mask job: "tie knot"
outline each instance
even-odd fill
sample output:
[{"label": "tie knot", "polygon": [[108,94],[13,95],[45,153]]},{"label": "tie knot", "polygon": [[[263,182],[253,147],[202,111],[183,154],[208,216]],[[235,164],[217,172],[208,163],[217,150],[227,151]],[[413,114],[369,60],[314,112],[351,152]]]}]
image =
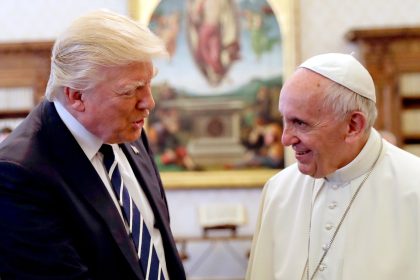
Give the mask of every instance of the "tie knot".
[{"label": "tie knot", "polygon": [[99,151],[103,154],[104,158],[104,162],[107,169],[109,170],[110,166],[111,166],[115,159],[115,157],[113,151],[112,146],[107,144],[103,144],[100,148]]}]

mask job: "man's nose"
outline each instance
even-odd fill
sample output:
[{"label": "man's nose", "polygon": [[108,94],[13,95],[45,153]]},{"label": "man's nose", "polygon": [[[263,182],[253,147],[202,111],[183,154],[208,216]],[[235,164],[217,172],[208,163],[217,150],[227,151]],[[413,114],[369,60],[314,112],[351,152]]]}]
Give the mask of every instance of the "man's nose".
[{"label": "man's nose", "polygon": [[285,126],[283,130],[282,137],[281,136],[281,141],[284,146],[289,146],[294,144],[298,142],[298,140],[292,129],[291,129],[287,126]]},{"label": "man's nose", "polygon": [[155,106],[155,102],[150,89],[148,89],[146,93],[141,96],[137,103],[137,108],[141,110],[144,109],[152,110]]}]

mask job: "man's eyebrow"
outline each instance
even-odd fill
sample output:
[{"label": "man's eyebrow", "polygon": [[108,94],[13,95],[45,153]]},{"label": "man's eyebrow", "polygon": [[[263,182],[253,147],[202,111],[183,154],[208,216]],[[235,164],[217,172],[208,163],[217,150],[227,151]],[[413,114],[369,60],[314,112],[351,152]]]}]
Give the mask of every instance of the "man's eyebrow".
[{"label": "man's eyebrow", "polygon": [[118,93],[130,91],[142,86],[146,85],[148,83],[145,81],[136,81],[129,84],[127,84],[116,90],[114,91]]}]

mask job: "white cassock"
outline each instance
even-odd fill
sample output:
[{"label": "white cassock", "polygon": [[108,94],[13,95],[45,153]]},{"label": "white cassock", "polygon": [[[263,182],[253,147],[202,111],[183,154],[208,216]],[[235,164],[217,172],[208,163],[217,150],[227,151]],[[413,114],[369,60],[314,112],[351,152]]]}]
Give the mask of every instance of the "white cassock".
[{"label": "white cassock", "polygon": [[[313,274],[328,243],[333,235],[352,197],[377,158],[379,158],[372,172],[362,186],[341,226],[325,258],[319,266],[313,279],[346,280],[409,280],[420,279],[420,158],[406,152],[382,140],[378,132],[372,129],[369,139],[362,151],[352,162],[325,178],[315,179],[299,172],[297,164],[292,165],[272,177],[265,185],[260,205],[260,209],[246,280],[269,280],[273,279],[290,280],[308,279],[305,269],[309,253],[309,274]],[[381,150],[381,140],[384,146]]]}]

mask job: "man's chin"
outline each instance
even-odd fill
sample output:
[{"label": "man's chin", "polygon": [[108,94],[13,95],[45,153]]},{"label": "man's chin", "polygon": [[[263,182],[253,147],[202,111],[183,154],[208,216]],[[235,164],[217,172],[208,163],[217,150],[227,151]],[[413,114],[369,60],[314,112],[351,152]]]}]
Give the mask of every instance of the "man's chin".
[{"label": "man's chin", "polygon": [[141,135],[142,129],[138,130],[136,133],[132,133],[127,139],[128,140],[124,142],[131,142],[135,141],[139,139]]},{"label": "man's chin", "polygon": [[124,135],[121,137],[120,138],[118,142],[119,143],[133,142],[139,139],[141,135],[142,129],[135,131],[129,131],[131,132]]},{"label": "man's chin", "polygon": [[309,166],[305,164],[299,163],[298,161],[298,167],[299,171],[303,174],[308,175],[312,177],[315,177],[316,178],[314,170]]}]

